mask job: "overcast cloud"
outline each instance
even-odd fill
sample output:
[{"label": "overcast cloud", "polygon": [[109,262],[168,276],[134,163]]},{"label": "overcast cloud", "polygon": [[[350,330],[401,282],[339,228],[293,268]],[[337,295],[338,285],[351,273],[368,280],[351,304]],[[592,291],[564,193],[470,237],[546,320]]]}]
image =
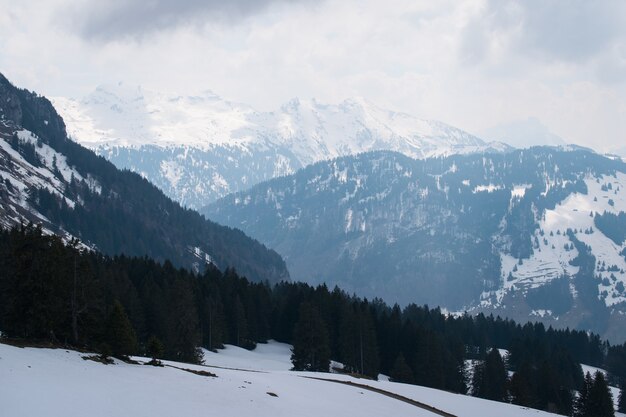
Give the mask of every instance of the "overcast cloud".
[{"label": "overcast cloud", "polygon": [[78,34],[88,39],[107,41],[132,37],[142,38],[160,31],[173,29],[187,25],[197,26],[207,22],[223,24],[236,24],[242,19],[260,12],[273,3],[296,3],[296,1],[280,0],[181,0],[174,1],[168,0],[109,0],[97,2],[88,2],[72,5],[61,12],[68,16],[74,24]]},{"label": "overcast cloud", "polygon": [[626,1],[489,0],[439,1],[392,0],[294,1],[285,0],[173,1],[0,0],[0,71],[17,84],[48,95],[81,97],[100,84],[123,81],[150,89],[186,93],[210,89],[231,100],[249,103],[262,110],[272,110],[292,97],[314,97],[327,102],[337,102],[349,96],[363,96],[379,105],[450,123],[479,135],[500,130],[493,127],[519,126],[518,121],[534,120],[562,139],[603,151],[626,146]]}]

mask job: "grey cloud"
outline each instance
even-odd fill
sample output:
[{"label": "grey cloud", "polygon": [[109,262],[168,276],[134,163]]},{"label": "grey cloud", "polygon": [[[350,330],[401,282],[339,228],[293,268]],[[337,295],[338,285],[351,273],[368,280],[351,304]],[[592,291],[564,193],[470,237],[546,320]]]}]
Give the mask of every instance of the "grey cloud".
[{"label": "grey cloud", "polygon": [[[469,23],[467,29],[478,22],[482,30],[492,36],[497,36],[507,33],[514,33],[514,39],[510,46],[513,53],[518,53],[550,61],[583,62],[600,54],[616,41],[622,40],[626,34],[626,2],[619,0],[594,1],[582,0],[489,0],[482,14],[474,21]],[[461,54],[469,53],[462,49]]]},{"label": "grey cloud", "polygon": [[524,41],[528,47],[545,54],[549,57],[569,61],[585,60],[601,52],[619,35],[626,22],[624,13],[625,9],[623,1],[599,1],[577,0],[562,1],[556,0],[534,0],[523,2],[525,15],[523,27],[524,31]]},{"label": "grey cloud", "polygon": [[199,24],[205,22],[217,22],[234,23],[244,18],[260,12],[272,4],[283,3],[294,3],[306,0],[153,0],[113,0],[98,2],[89,2],[74,9],[69,14],[80,36],[90,40],[107,41],[115,39],[132,37],[139,38],[163,30],[169,29],[188,24]]}]

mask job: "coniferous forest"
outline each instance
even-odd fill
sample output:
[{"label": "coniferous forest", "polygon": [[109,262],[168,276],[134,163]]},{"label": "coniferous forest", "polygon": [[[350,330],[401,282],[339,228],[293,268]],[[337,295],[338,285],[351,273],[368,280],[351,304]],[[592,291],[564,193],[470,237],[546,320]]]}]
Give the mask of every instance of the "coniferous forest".
[{"label": "coniferous forest", "polygon": [[[302,283],[252,283],[232,269],[222,271],[210,266],[200,274],[149,259],[123,256],[108,257],[84,248],[76,241],[65,243],[59,237],[44,235],[39,227],[29,225],[0,232],[0,327],[6,340],[64,346],[94,351],[123,358],[134,354],[195,363],[202,362],[202,348],[215,350],[229,343],[249,349],[270,339],[292,344],[294,370],[327,371],[331,359],[345,364],[344,371],[372,378],[384,373],[396,381],[416,384],[576,416],[613,415],[607,385],[626,382],[626,345],[612,346],[595,335],[583,331],[546,329],[541,323],[520,324],[494,316],[476,315],[450,316],[426,306],[390,306],[378,299],[368,301],[325,286],[312,287]],[[579,363],[602,367],[609,371],[608,381],[600,374],[584,376]],[[467,374],[467,360],[475,361],[473,375]],[[506,349],[510,353],[504,358],[497,349]],[[624,407],[623,394],[620,403]]]}]

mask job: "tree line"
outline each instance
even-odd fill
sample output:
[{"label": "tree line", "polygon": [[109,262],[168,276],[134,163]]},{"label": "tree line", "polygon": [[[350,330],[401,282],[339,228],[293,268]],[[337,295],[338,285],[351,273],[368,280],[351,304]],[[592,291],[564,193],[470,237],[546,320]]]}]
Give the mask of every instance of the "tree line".
[{"label": "tree line", "polygon": [[[547,329],[540,323],[518,324],[512,321],[482,314],[451,316],[425,306],[389,306],[379,299],[369,300],[350,295],[340,289],[289,282],[273,285],[251,282],[231,268],[221,271],[209,265],[201,274],[175,267],[167,261],[159,263],[145,257],[106,256],[84,248],[76,241],[65,242],[57,236],[44,235],[40,227],[28,225],[0,232],[0,329],[4,337],[43,342],[91,350],[120,357],[141,354],[158,358],[197,363],[202,361],[202,348],[214,350],[230,344],[250,349],[271,339],[292,344],[294,369],[328,371],[331,359],[343,364],[343,371],[375,378],[382,372],[397,381],[463,393],[571,415],[582,409],[574,392],[593,392],[579,365],[584,363],[609,369],[609,378],[618,384],[626,380],[626,344],[613,346],[584,331]],[[503,359],[496,348],[507,349],[509,354]],[[467,363],[474,360],[473,374],[469,376]]]}]

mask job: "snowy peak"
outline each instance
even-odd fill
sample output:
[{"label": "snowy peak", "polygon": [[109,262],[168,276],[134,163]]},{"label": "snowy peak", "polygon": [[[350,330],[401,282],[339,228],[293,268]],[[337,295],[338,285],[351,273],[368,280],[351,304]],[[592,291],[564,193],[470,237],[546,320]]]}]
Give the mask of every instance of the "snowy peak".
[{"label": "snowy peak", "polygon": [[234,132],[246,125],[244,114],[252,112],[251,108],[226,101],[210,91],[194,96],[179,96],[147,91],[139,87],[131,87],[121,83],[110,86],[101,86],[81,100],[68,99],[57,97],[52,100],[67,122],[70,134],[74,139],[87,146],[94,148],[100,146],[124,146],[137,147],[143,145],[152,144],[164,147],[182,145],[204,147],[214,144],[227,143],[239,136]]},{"label": "snowy peak", "polygon": [[81,100],[55,98],[54,102],[66,120],[72,137],[89,147],[108,146],[139,146],[144,145],[200,147],[204,149],[216,146],[269,144],[276,146],[294,146],[294,152],[303,164],[345,155],[375,150],[394,150],[416,158],[455,153],[480,152],[487,144],[479,138],[440,122],[424,120],[404,113],[398,113],[380,108],[361,97],[347,99],[336,105],[321,103],[314,99],[308,100],[293,98],[274,112],[259,112],[246,105],[230,102],[209,91],[196,96],[177,96],[149,91],[122,83],[100,87]]},{"label": "snowy peak", "polygon": [[57,98],[53,101],[65,119],[71,137],[112,161],[116,165],[139,173],[163,190],[169,196],[187,206],[198,208],[226,195],[275,177],[290,174],[309,164],[338,157],[379,150],[394,151],[418,159],[452,154],[499,153],[510,151],[508,146],[498,143],[488,143],[466,132],[440,122],[421,119],[408,114],[386,110],[360,97],[347,99],[338,104],[325,104],[314,99],[306,100],[294,98],[273,112],[260,112],[247,105],[228,101],[209,91],[193,96],[180,96],[150,91],[120,83],[110,86],[102,86],[81,100]]}]

